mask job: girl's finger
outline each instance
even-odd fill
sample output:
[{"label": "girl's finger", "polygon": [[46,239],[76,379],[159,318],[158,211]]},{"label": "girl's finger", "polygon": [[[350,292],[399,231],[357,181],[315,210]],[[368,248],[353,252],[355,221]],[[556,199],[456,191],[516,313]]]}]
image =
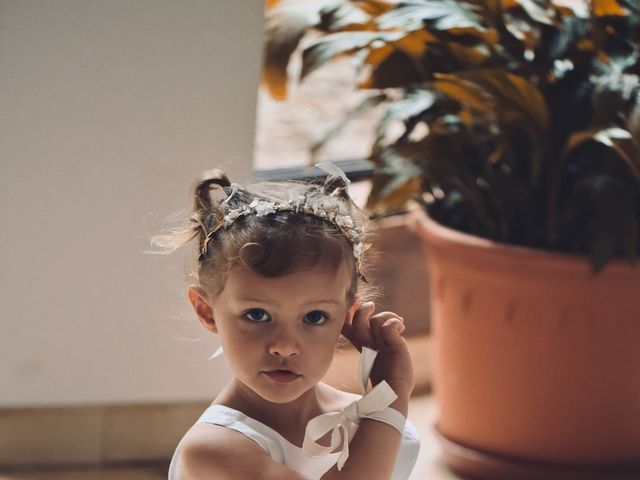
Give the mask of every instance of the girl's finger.
[{"label": "girl's finger", "polygon": [[377,344],[378,344],[382,347],[385,343],[382,334],[382,327],[388,320],[393,319],[400,323],[400,324],[404,324],[404,319],[398,315],[392,312],[381,312],[374,315],[371,319],[371,330]]},{"label": "girl's finger", "polygon": [[399,345],[403,344],[403,340],[401,336],[402,333],[405,329],[405,325],[400,317],[393,317],[388,319],[381,325],[381,334],[384,339],[385,344],[392,348]]},{"label": "girl's finger", "polygon": [[343,325],[342,332],[341,332],[343,336],[347,339],[359,350],[360,350],[360,346],[357,344],[357,340],[355,338],[355,334],[351,323],[346,323],[346,321]]},{"label": "girl's finger", "polygon": [[386,314],[381,313],[373,316],[370,320],[370,330],[373,341],[372,347],[379,350],[383,347],[385,343],[384,338],[381,331],[383,325],[389,318]]},{"label": "girl's finger", "polygon": [[364,302],[356,313],[351,324],[349,334],[351,335],[346,335],[359,350],[363,346],[372,346],[373,342],[373,338],[371,334],[370,323],[370,318],[376,305],[372,302]]},{"label": "girl's finger", "polygon": [[357,333],[354,327],[354,323],[360,311],[364,306],[362,303],[355,313],[353,317],[343,324],[342,330],[341,334],[345,337],[359,350],[361,349],[360,343],[357,337]]}]

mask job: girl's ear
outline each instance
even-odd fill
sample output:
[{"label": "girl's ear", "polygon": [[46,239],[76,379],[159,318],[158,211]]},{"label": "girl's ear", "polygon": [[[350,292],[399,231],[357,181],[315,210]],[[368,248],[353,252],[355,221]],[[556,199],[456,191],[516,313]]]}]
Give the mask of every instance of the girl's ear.
[{"label": "girl's ear", "polygon": [[362,302],[360,299],[356,299],[352,305],[348,308],[345,316],[344,325],[351,325],[354,317],[356,313],[362,304]]},{"label": "girl's ear", "polygon": [[188,289],[188,297],[193,309],[204,328],[213,333],[218,333],[217,326],[213,314],[213,310],[210,304],[208,295],[204,289],[196,286],[193,286]]}]

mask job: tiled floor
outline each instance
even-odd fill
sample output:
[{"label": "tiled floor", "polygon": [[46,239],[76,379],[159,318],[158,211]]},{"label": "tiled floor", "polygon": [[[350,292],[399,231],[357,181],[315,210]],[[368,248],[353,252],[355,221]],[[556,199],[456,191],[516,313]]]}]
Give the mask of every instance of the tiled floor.
[{"label": "tiled floor", "polygon": [[[426,479],[439,480],[457,480],[458,477],[449,472],[440,461],[438,446],[432,432],[432,427],[435,415],[435,405],[431,396],[424,395],[413,398],[410,410],[410,419],[419,431],[422,439],[422,448],[415,468],[410,480],[422,480]],[[0,480],[166,480],[166,464],[158,466],[109,468],[95,469],[77,468],[73,469],[55,470],[24,471],[12,473],[0,473]]]}]

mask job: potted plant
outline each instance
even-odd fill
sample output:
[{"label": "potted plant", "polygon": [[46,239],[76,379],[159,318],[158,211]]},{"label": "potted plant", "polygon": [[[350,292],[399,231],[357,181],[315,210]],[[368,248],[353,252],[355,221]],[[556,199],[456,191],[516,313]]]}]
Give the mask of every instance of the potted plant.
[{"label": "potted plant", "polygon": [[311,30],[318,37],[302,51],[302,79],[337,55],[348,55],[358,66],[358,87],[372,91],[359,110],[383,103],[386,107],[369,154],[375,169],[368,206],[374,214],[403,210],[410,199],[420,203],[428,215],[414,214],[414,226],[425,240],[429,259],[433,332],[435,341],[435,390],[439,406],[438,426],[448,463],[461,472],[485,478],[640,478],[640,270],[633,267],[640,245],[640,5],[634,0],[340,0],[275,2],[268,14],[264,82],[275,96],[285,95],[288,59]]}]

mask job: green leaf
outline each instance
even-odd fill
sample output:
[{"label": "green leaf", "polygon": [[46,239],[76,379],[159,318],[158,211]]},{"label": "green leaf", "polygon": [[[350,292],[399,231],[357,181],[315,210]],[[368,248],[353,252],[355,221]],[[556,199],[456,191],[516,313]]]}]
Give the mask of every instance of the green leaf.
[{"label": "green leaf", "polygon": [[570,136],[560,158],[567,159],[577,147],[592,141],[601,144],[610,149],[621,159],[622,159],[636,182],[640,183],[640,147],[628,131],[618,127],[609,127],[611,128],[598,129],[576,132]]},{"label": "green leaf", "polygon": [[447,49],[451,55],[462,69],[467,69],[475,67],[479,67],[486,63],[491,56],[491,50],[485,45],[481,44],[473,46],[467,46],[453,42],[449,42],[447,45]]},{"label": "green leaf", "polygon": [[621,118],[628,118],[632,116],[634,111],[640,107],[640,79],[638,75],[622,73],[622,71],[617,68],[612,67],[605,75],[594,77],[593,82],[595,87],[592,94],[594,110],[594,115],[592,121],[592,126],[608,126],[614,123],[619,123]]},{"label": "green leaf", "polygon": [[523,77],[506,72],[502,69],[478,69],[471,71],[461,72],[459,76],[483,87],[487,92],[500,101],[500,107],[517,113],[533,123],[535,129],[542,133],[547,131],[549,123],[549,113],[543,95],[535,85]]},{"label": "green leaf", "polygon": [[529,168],[532,185],[537,185],[540,178],[549,127],[549,115],[544,98],[536,86],[523,78],[506,72],[501,69],[477,69],[458,73],[457,75],[436,75],[437,80],[435,85],[439,90],[444,91],[472,109],[496,116],[501,132],[501,142],[495,147],[499,150],[511,145],[518,132],[524,132],[529,140],[531,151],[531,163]]},{"label": "green leaf", "polygon": [[383,30],[392,29],[398,29],[409,31],[423,28],[425,21],[438,30],[445,30],[451,28],[474,28],[483,29],[476,15],[462,2],[451,0],[413,0],[402,4],[398,7],[380,16],[377,20],[378,27]]},{"label": "green leaf", "polygon": [[408,85],[417,84],[423,80],[423,76],[414,59],[401,49],[396,49],[385,58],[380,64],[373,68],[369,77],[363,82],[359,84],[359,88],[374,88],[378,89],[395,88],[402,88]]},{"label": "green leaf", "polygon": [[340,31],[346,29],[365,29],[371,19],[371,15],[365,12],[356,6],[356,2],[345,0],[339,0],[332,3],[328,2],[320,11],[320,28],[327,31],[332,32]]},{"label": "green leaf", "polygon": [[625,16],[629,13],[621,6],[617,0],[591,0],[591,5],[592,11],[594,16],[598,17],[609,16]]},{"label": "green leaf", "polygon": [[489,45],[494,45],[498,42],[499,36],[495,30],[484,26],[481,19],[470,6],[461,1],[447,0],[415,0],[411,2],[405,2],[395,9],[391,10],[378,18],[378,26],[381,30],[404,31],[402,32],[427,31],[434,35],[447,34],[449,39],[455,37],[467,43],[472,39],[475,43],[483,42]]},{"label": "green leaf", "polygon": [[541,25],[530,21],[524,14],[517,12],[508,12],[503,15],[504,24],[507,31],[516,39],[523,44],[523,50],[528,57],[524,58],[534,60],[534,52],[542,37],[542,30]]},{"label": "green leaf", "polygon": [[404,97],[391,103],[387,109],[382,119],[378,125],[377,132],[378,138],[384,137],[391,123],[395,121],[400,121],[404,123],[408,122],[411,118],[419,116],[432,107],[436,103],[437,96],[433,91],[422,89],[408,92]]},{"label": "green leaf", "polygon": [[481,86],[470,80],[457,75],[443,74],[435,74],[435,81],[431,82],[435,88],[443,93],[474,110],[485,112],[494,109],[495,105],[495,98]]},{"label": "green leaf", "polygon": [[586,183],[586,187],[595,205],[593,225],[593,241],[591,245],[591,259],[595,271],[599,271],[613,258],[623,253],[629,261],[633,262],[637,256],[638,224],[633,211],[633,201],[626,186],[616,179],[599,175],[589,179]]},{"label": "green leaf", "polygon": [[316,28],[326,31],[339,31],[343,29],[358,29],[363,30],[367,28],[372,16],[357,6],[357,2],[349,0],[284,0],[267,9],[265,25],[265,42],[263,66],[263,83],[273,98],[280,100],[285,100],[288,80],[287,69],[291,56],[297,49],[303,37],[312,29]]},{"label": "green leaf", "polygon": [[350,53],[364,48],[377,41],[388,42],[399,39],[403,33],[354,31],[355,32],[341,32],[330,34],[320,39],[308,47],[303,52],[303,65],[301,73],[301,79],[303,79],[325,63],[335,57],[341,54]]},{"label": "green leaf", "polygon": [[265,26],[265,41],[263,71],[263,83],[273,98],[280,100],[286,99],[287,84],[288,80],[287,69],[291,55],[297,48],[302,38],[309,29],[320,21],[319,13],[322,1],[315,5],[309,2],[284,1],[280,3],[267,12]]},{"label": "green leaf", "polygon": [[424,173],[420,167],[410,159],[396,151],[395,148],[384,148],[369,159],[379,166],[375,170],[370,194],[367,201],[367,207],[375,214],[381,214],[404,209],[408,200],[420,195],[422,187],[422,178]]},{"label": "green leaf", "polygon": [[573,17],[586,18],[589,16],[589,11],[590,5],[586,2],[577,1],[571,0],[550,0],[550,4],[561,14],[564,16],[572,15]]},{"label": "green leaf", "polygon": [[552,25],[556,24],[555,13],[553,9],[547,6],[548,2],[537,0],[516,0],[516,2],[527,14],[531,19],[541,24]]}]

